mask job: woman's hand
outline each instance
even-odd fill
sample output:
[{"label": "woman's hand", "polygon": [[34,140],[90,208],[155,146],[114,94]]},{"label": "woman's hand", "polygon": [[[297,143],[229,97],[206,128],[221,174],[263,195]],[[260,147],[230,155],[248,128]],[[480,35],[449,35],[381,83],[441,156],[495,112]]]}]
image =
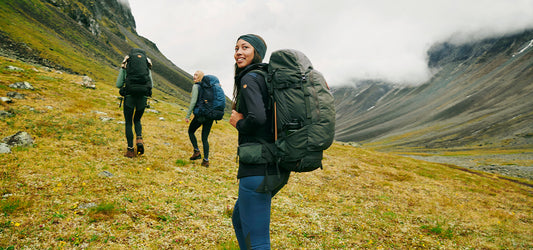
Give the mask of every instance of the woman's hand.
[{"label": "woman's hand", "polygon": [[232,110],[232,113],[230,117],[229,121],[232,126],[236,128],[236,125],[239,120],[244,119],[244,118],[243,114],[236,112],[238,111]]}]

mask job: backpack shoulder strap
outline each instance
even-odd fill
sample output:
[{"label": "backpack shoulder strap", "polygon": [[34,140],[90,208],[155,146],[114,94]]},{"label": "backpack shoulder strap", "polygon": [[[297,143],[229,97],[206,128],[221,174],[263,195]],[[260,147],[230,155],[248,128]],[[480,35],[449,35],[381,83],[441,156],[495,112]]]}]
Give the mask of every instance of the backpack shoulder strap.
[{"label": "backpack shoulder strap", "polygon": [[258,75],[261,75],[265,77],[265,81],[267,76],[267,71],[262,69],[253,69],[255,70],[251,70],[251,71],[247,73]]}]

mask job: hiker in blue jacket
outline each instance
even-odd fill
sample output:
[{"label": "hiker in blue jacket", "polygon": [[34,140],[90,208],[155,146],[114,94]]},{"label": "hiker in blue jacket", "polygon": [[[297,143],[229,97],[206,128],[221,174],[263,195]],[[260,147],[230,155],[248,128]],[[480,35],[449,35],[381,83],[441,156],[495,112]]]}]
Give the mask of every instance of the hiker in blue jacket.
[{"label": "hiker in blue jacket", "polygon": [[[234,58],[236,62],[235,67],[234,102],[230,122],[238,131],[238,138],[239,150],[247,144],[252,143],[274,143],[274,130],[272,110],[269,106],[269,96],[265,80],[262,74],[251,71],[266,66],[261,63],[265,55],[267,47],[263,39],[259,36],[252,34],[239,36],[236,43]],[[232,218],[233,226],[241,249],[270,249],[270,237],[269,233],[271,204],[272,197],[287,183],[290,172],[277,167],[274,161],[259,165],[255,162],[246,162],[240,157],[237,177],[239,181],[239,191]]]},{"label": "hiker in blue jacket", "polygon": [[[204,152],[204,157],[202,161],[201,165],[205,167],[209,167],[209,146],[208,137],[213,124],[213,120],[208,118],[195,115],[189,126],[188,130],[189,138],[193,147],[193,154],[190,158],[190,160],[196,160],[202,158],[201,153],[199,149],[195,133],[198,128],[202,125],[202,131],[201,135]],[[191,94],[191,98],[189,108],[185,118],[185,122],[189,123],[191,114],[192,114],[197,104],[198,95],[200,86],[199,85],[203,78],[204,74],[203,72],[198,70],[194,73],[193,78],[194,84],[192,88]]]},{"label": "hiker in blue jacket", "polygon": [[[147,104],[147,98],[151,96],[153,83],[151,71],[151,62],[143,50],[137,48],[133,48],[128,55],[126,55],[122,63],[116,83],[116,87],[121,89],[120,93],[124,98],[124,103],[123,112],[125,119],[125,133],[127,141],[127,149],[124,155],[129,158],[144,154],[144,144],[142,136],[142,130],[141,119]],[[135,129],[137,151],[136,155],[133,143],[134,135],[132,129],[133,125]]]}]

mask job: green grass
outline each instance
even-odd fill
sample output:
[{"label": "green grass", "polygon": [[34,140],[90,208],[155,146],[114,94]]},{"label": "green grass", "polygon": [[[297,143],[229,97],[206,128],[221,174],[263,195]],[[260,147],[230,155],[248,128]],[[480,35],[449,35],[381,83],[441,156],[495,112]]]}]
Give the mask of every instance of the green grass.
[{"label": "green grass", "polygon": [[436,222],[435,223],[434,225],[423,225],[420,227],[421,229],[429,234],[432,234],[445,239],[452,239],[454,235],[454,226],[452,225],[446,225],[446,223],[442,223]]},{"label": "green grass", "polygon": [[120,211],[115,203],[102,202],[96,206],[88,209],[88,214],[90,223],[91,222],[97,222],[103,220],[108,220],[113,219],[115,215],[119,213]]},{"label": "green grass", "polygon": [[[78,15],[82,14],[87,17],[93,16],[84,4],[77,2],[65,2],[63,10],[70,13],[64,13],[58,12],[56,7],[46,1],[32,0],[0,1],[0,24],[2,34],[8,37],[32,58],[42,58],[41,63],[45,63],[54,70],[58,69],[62,71],[73,72],[80,75],[87,75],[94,79],[98,84],[114,85],[117,75],[118,66],[124,55],[132,47],[152,47],[151,43],[142,38],[134,42],[121,33],[120,28],[104,15],[102,20],[98,20],[102,32],[96,36],[89,32],[89,30],[67,16],[71,14]],[[152,58],[155,66],[153,73],[154,81],[158,88],[154,93],[164,92],[173,94],[173,96],[164,96],[169,99],[180,99],[179,102],[184,102],[188,97],[192,81],[187,73],[181,71],[167,62],[160,62],[162,56],[156,51]],[[1,68],[0,72],[5,72],[6,68]],[[47,80],[46,77],[34,80]],[[137,34],[130,33],[131,36],[137,37]],[[28,74],[22,71],[21,75]]]},{"label": "green grass", "polygon": [[[8,65],[24,68],[24,73],[0,71],[0,86],[6,86],[11,82],[30,79],[36,90],[14,90],[28,96],[2,108],[14,111],[15,116],[0,121],[0,139],[24,130],[34,137],[35,144],[31,147],[18,147],[10,154],[0,154],[0,209],[0,247],[47,249],[76,248],[98,249],[153,248],[176,249],[238,249],[231,222],[233,206],[238,195],[237,166],[235,162],[237,132],[226,120],[214,125],[209,139],[211,151],[209,168],[200,167],[200,162],[186,160],[193,151],[188,138],[184,107],[169,101],[152,102],[159,114],[147,113],[143,116],[143,129],[146,152],[144,156],[130,159],[123,156],[126,146],[122,116],[116,97],[116,89],[107,85],[98,85],[96,90],[84,89],[76,83],[82,76],[30,70],[35,66],[0,57],[0,69]],[[273,249],[532,249],[533,214],[531,210],[533,199],[530,187],[489,175],[465,172],[452,167],[374,151],[363,147],[354,147],[335,143],[324,154],[324,169],[291,176],[288,185],[272,200],[271,239]],[[14,89],[0,88],[0,97]],[[171,97],[156,94],[155,98],[161,101]],[[116,118],[107,122],[100,121],[101,116]],[[101,175],[104,170],[113,173],[112,178]]]},{"label": "green grass", "polygon": [[10,197],[0,200],[0,212],[7,216],[16,212],[19,210],[22,210],[31,206],[31,202],[17,198],[8,198]]}]

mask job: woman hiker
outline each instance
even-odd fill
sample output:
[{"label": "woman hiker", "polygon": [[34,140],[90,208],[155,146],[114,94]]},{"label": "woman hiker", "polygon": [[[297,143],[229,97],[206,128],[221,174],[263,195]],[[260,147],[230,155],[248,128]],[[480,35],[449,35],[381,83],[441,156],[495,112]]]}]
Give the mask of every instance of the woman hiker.
[{"label": "woman hiker", "polygon": [[[238,141],[239,147],[247,143],[274,143],[274,134],[272,109],[268,108],[269,96],[265,80],[262,74],[250,71],[266,66],[261,63],[265,55],[267,47],[265,42],[260,36],[252,34],[239,36],[236,43],[234,56],[235,62],[234,104],[229,123],[238,130]],[[270,237],[269,233],[271,204],[272,197],[288,182],[290,172],[277,167],[275,163],[271,162],[259,165],[255,162],[244,162],[241,156],[239,163],[238,173],[239,185],[238,198],[235,204],[232,220],[237,240],[241,249],[270,249]]]},{"label": "woman hiker", "polygon": [[[150,60],[142,49],[134,48],[126,55],[122,63],[115,87],[120,88],[120,93],[124,98],[124,103],[123,112],[125,120],[125,133],[127,141],[127,148],[125,156],[132,159],[134,156],[144,154],[144,145],[142,135],[142,128],[141,121],[147,102],[147,98],[151,96],[153,83],[151,71],[152,64]],[[135,130],[136,138],[137,154],[134,149],[133,140],[134,135],[132,129],[133,125]]]},{"label": "woman hiker", "polygon": [[[201,135],[202,143],[204,151],[204,157],[202,161],[201,165],[205,167],[209,167],[209,145],[208,138],[213,122],[213,120],[203,117],[195,115],[189,126],[188,130],[189,138],[193,147],[193,154],[190,158],[190,160],[196,160],[202,158],[201,153],[199,149],[195,133],[198,128],[202,125],[202,131]],[[197,102],[200,82],[202,81],[204,74],[203,72],[198,70],[194,73],[193,78],[195,83],[192,88],[191,94],[191,98],[189,108],[185,118],[185,122],[189,123],[191,114],[196,106]]]}]

